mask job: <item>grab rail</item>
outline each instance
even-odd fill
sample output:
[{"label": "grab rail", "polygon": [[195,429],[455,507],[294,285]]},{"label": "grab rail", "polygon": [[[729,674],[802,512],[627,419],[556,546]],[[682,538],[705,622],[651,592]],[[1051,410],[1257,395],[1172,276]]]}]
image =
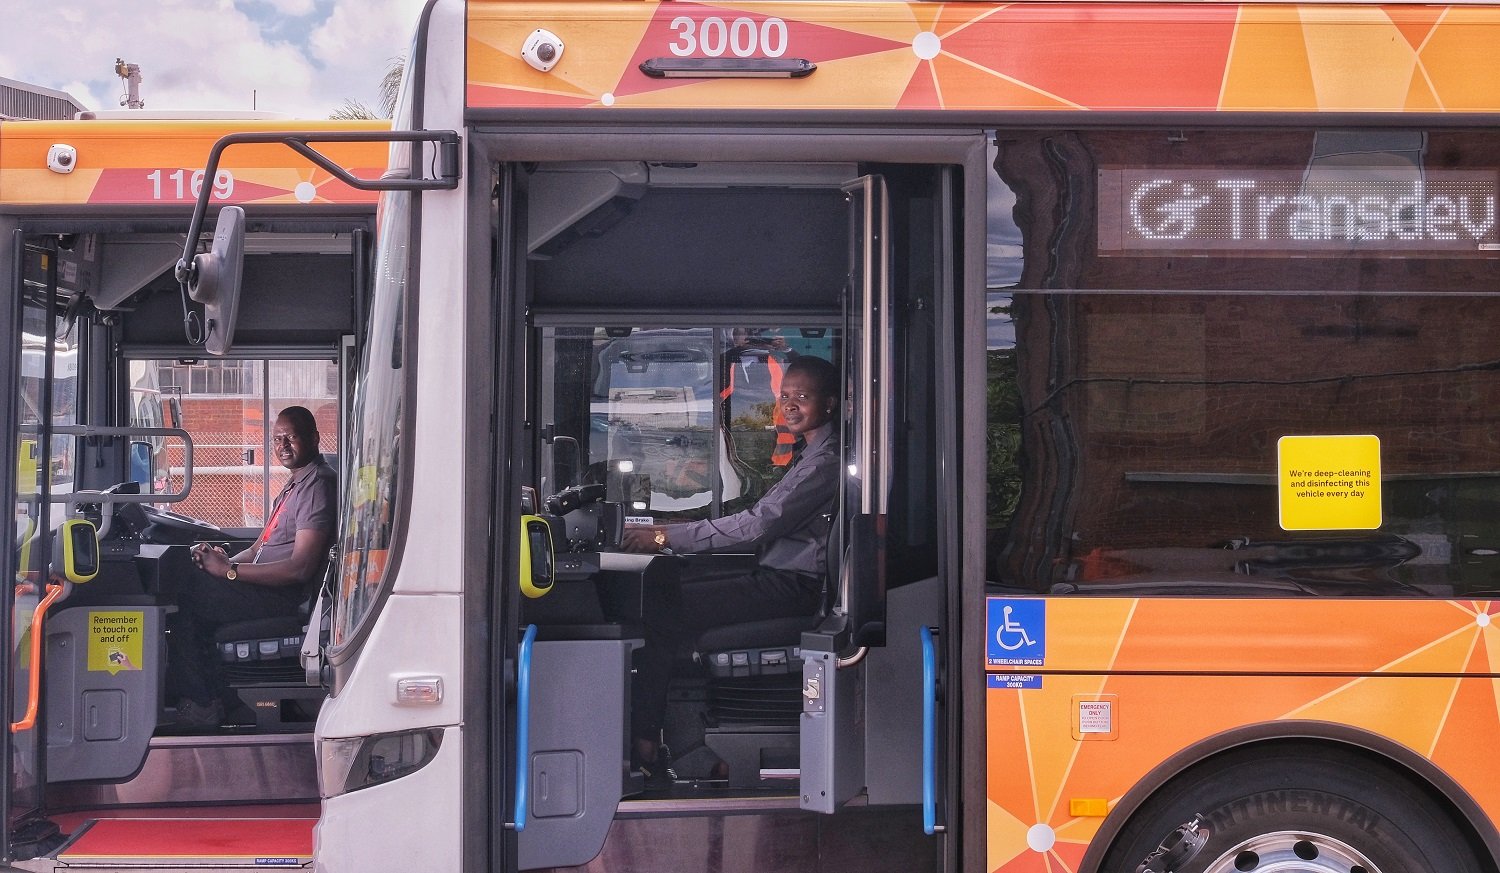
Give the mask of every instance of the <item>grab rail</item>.
[{"label": "grab rail", "polygon": [[923,626],[920,630],[923,672],[922,735],[922,804],[924,833],[931,835],[943,831],[943,827],[936,824],[937,804],[936,789],[937,749],[936,727],[937,685],[937,667],[936,648],[931,628]]},{"label": "grab rail", "polygon": [[39,707],[42,651],[44,635],[44,622],[45,614],[49,607],[65,593],[69,587],[69,583],[48,583],[46,587],[47,593],[35,608],[31,625],[29,629],[31,636],[29,668],[28,699],[27,706],[21,719],[10,724],[11,733],[17,733],[28,730],[35,726]]},{"label": "grab rail", "polygon": [[530,686],[531,659],[537,632],[536,625],[528,625],[518,650],[517,667],[516,791],[514,804],[515,814],[514,831],[521,832],[525,829],[527,815],[529,736]]}]

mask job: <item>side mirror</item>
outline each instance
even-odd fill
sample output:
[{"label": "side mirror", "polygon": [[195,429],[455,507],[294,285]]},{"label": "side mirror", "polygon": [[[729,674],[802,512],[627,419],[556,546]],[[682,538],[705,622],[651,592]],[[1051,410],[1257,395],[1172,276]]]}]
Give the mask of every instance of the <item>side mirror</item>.
[{"label": "side mirror", "polygon": [[100,564],[100,556],[97,533],[97,529],[93,523],[84,519],[75,518],[65,520],[56,531],[53,541],[53,564],[55,572],[74,583],[85,583],[96,577]]},{"label": "side mirror", "polygon": [[245,212],[240,206],[225,206],[219,212],[214,238],[209,252],[195,255],[188,283],[189,297],[205,306],[204,327],[205,348],[210,354],[224,355],[231,346],[237,315],[242,275],[245,227]]},{"label": "side mirror", "polygon": [[548,520],[536,515],[522,515],[521,522],[520,570],[520,589],[527,598],[540,598],[550,591],[555,579],[555,566],[551,528]]},{"label": "side mirror", "polygon": [[128,454],[129,462],[130,480],[139,483],[141,487],[149,493],[153,491],[153,446],[148,442],[140,440],[134,440],[129,443]]}]

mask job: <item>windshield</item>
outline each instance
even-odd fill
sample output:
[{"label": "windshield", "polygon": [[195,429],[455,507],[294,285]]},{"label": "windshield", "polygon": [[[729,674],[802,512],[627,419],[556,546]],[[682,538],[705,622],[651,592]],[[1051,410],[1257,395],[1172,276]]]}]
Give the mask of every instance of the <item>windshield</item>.
[{"label": "windshield", "polygon": [[542,359],[556,363],[543,373],[542,414],[556,435],[550,447],[546,491],[586,482],[607,484],[608,500],[624,503],[632,516],[662,520],[715,518],[747,508],[783,475],[792,458],[793,440],[779,419],[775,399],[785,366],[801,354],[839,361],[839,332],[832,328],[754,326],[741,328],[657,328],[565,327],[542,329]]},{"label": "windshield", "polygon": [[[385,192],[378,205],[375,264],[369,322],[353,399],[348,458],[343,470],[343,527],[339,547],[341,569],[333,596],[332,645],[335,649],[352,639],[378,602],[392,554],[394,510],[398,502],[403,438],[401,422],[405,405],[404,337],[413,200],[410,192]],[[414,65],[409,65],[393,125],[397,130],[411,127],[410,88]],[[410,143],[392,143],[388,176],[405,175],[411,161]]]}]

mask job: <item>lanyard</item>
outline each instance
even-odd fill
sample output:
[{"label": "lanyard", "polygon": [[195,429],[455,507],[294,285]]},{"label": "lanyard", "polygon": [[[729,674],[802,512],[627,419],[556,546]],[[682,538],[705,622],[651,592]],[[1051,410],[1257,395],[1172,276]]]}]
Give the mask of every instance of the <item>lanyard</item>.
[{"label": "lanyard", "polygon": [[286,498],[291,488],[295,484],[295,480],[289,480],[278,497],[271,516],[258,539],[258,543],[262,548],[275,526],[287,501]]}]

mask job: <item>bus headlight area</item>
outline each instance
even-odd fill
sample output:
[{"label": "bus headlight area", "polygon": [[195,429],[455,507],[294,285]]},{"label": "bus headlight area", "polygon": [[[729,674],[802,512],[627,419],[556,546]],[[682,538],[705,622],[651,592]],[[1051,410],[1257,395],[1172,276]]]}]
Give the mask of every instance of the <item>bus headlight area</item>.
[{"label": "bus headlight area", "polygon": [[319,786],[320,796],[326,799],[368,787],[392,781],[417,771],[432,761],[441,745],[443,732],[439,727],[347,738],[322,738],[318,740]]}]

